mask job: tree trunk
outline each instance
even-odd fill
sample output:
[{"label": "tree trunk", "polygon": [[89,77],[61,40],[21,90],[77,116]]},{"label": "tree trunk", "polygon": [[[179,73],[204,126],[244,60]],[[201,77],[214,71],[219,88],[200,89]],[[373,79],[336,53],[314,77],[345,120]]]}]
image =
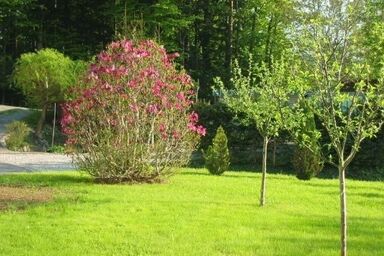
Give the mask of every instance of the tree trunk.
[{"label": "tree trunk", "polygon": [[273,157],[272,161],[273,167],[276,167],[276,159],[277,143],[275,138],[273,141]]},{"label": "tree trunk", "polygon": [[36,136],[41,139],[42,137],[42,132],[46,117],[47,108],[47,104],[44,104],[44,105],[41,112],[40,118],[37,124],[36,131]]},{"label": "tree trunk", "polygon": [[56,112],[57,108],[57,104],[55,102],[54,104],[54,113],[52,127],[52,131],[51,146],[52,147],[54,146],[55,136],[56,120],[57,110]]},{"label": "tree trunk", "polygon": [[275,17],[271,16],[268,23],[267,35],[266,39],[265,46],[264,60],[267,65],[268,63],[268,67],[270,67],[271,61],[271,53],[270,49],[271,45],[272,32],[273,26],[274,18]]},{"label": "tree trunk", "polygon": [[227,71],[227,75],[226,79],[228,83],[229,83],[231,76],[232,57],[233,49],[233,39],[234,19],[233,15],[234,9],[234,0],[229,0],[229,11],[227,28],[226,49],[225,60],[225,64]]},{"label": "tree trunk", "polygon": [[268,141],[268,137],[264,136],[266,137],[263,137],[263,152],[262,171],[262,179],[261,183],[260,200],[260,206],[264,206],[265,204],[266,186],[266,179],[267,163],[267,159]]},{"label": "tree trunk", "polygon": [[237,58],[238,55],[239,57],[240,37],[240,22],[238,16],[239,6],[239,2],[240,1],[236,0],[234,2],[234,18],[233,16],[234,22],[234,40],[232,50],[233,48],[232,59]]},{"label": "tree trunk", "polygon": [[346,169],[344,165],[339,165],[339,179],[340,199],[340,210],[341,216],[340,214],[341,220],[340,224],[341,252],[341,256],[347,256],[347,207],[346,200],[347,202],[346,193],[346,186],[345,173],[345,169]]},{"label": "tree trunk", "polygon": [[252,17],[252,21],[251,34],[251,39],[249,49],[250,47],[250,53],[254,55],[254,51],[256,40],[256,28],[257,14],[256,10],[255,10]]}]

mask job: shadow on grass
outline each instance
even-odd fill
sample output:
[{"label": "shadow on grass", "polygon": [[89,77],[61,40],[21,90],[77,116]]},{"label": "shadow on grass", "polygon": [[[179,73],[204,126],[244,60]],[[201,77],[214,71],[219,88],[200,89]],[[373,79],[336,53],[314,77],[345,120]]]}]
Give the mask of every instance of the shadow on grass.
[{"label": "shadow on grass", "polygon": [[58,174],[54,173],[42,174],[31,173],[29,174],[6,174],[0,176],[0,185],[13,185],[36,186],[63,186],[71,184],[93,184],[94,182],[92,178],[88,176],[75,174]]},{"label": "shadow on grass", "polygon": [[249,176],[244,175],[238,176],[240,175],[232,175],[227,172],[226,172],[222,175],[213,175],[207,172],[207,173],[196,172],[192,171],[183,171],[185,172],[180,172],[179,175],[198,176],[204,176],[228,178],[256,178],[255,176],[247,175]]},{"label": "shadow on grass", "polygon": [[[310,220],[306,217],[305,221],[301,222],[300,233],[304,233],[320,232],[320,234],[313,236],[302,237],[298,240],[297,238],[292,238],[281,232],[271,233],[271,239],[279,241],[285,241],[296,244],[299,247],[307,248],[306,244],[316,244],[316,247],[320,247],[324,249],[329,249],[334,248],[338,251],[339,240],[338,236],[339,226],[338,218],[328,217],[320,215],[318,216],[313,216]],[[350,248],[352,247],[367,251],[376,253],[384,249],[381,240],[384,234],[381,228],[383,219],[376,217],[349,217],[348,220]],[[285,222],[287,226],[292,226],[297,225],[297,219]],[[326,236],[335,236],[334,239],[323,237]],[[326,234],[322,232],[326,230]],[[366,255],[370,255],[368,252]],[[300,234],[297,235],[299,238]]]},{"label": "shadow on grass", "polygon": [[[373,198],[379,198],[383,196],[383,194],[375,193],[358,193],[354,194],[362,197]],[[354,195],[353,192],[352,195]]]},{"label": "shadow on grass", "polygon": [[[255,178],[259,179],[259,177],[250,174],[261,173],[257,171],[248,171],[239,169],[237,170],[233,170],[232,168],[228,171],[224,172],[224,174],[220,175],[214,175],[209,173],[208,170],[206,172],[190,171],[185,171],[178,173],[178,175],[182,175],[199,176],[221,177],[224,178]],[[267,179],[272,179],[285,180],[286,178],[287,177],[272,176]],[[282,174],[284,173],[278,172],[272,173],[274,174]],[[251,175],[244,175],[244,173],[248,173]],[[240,175],[236,173],[242,172],[242,174]],[[202,170],[199,168],[195,170]],[[270,171],[268,174],[272,174]],[[286,175],[289,176],[289,174],[284,174]]]},{"label": "shadow on grass", "polygon": [[[355,184],[348,184],[348,179],[347,181],[347,185],[346,185],[348,190],[353,190],[355,191],[347,192],[347,193],[352,195],[356,195],[373,198],[374,197],[380,197],[384,194],[379,194],[384,191],[384,185],[381,189],[381,187],[372,186],[372,184],[366,185],[368,186],[363,186]],[[302,181],[302,185],[317,188],[333,188],[331,187],[338,188],[339,186],[338,182],[339,181],[335,180],[334,187],[332,184],[314,183],[310,181]],[[364,191],[368,189],[371,190],[378,191],[380,193],[373,192],[374,193],[368,192],[357,192],[356,190],[359,190]],[[376,184],[380,185],[381,183],[380,182],[376,182]]]}]

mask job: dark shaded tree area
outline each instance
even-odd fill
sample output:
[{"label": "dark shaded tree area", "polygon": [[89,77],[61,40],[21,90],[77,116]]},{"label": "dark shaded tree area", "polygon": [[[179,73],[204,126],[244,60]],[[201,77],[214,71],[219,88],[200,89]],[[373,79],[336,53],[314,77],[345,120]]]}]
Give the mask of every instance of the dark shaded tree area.
[{"label": "dark shaded tree area", "polygon": [[53,1],[47,0],[5,0],[0,2],[0,75],[1,103],[10,104],[23,104],[22,98],[15,89],[11,86],[10,77],[15,60],[23,53],[38,50],[44,48],[54,48],[67,55],[75,59],[88,59],[102,48],[107,42],[111,41],[113,32],[110,19],[104,15],[104,1],[97,0],[95,1],[63,1],[57,0]]},{"label": "dark shaded tree area", "polygon": [[23,104],[22,98],[15,89],[11,87],[10,76],[15,61],[22,53],[34,51],[43,48],[54,48],[74,59],[89,60],[109,42],[115,38],[128,37],[138,37],[155,38],[171,52],[178,52],[182,55],[179,61],[188,71],[199,85],[199,97],[211,100],[212,96],[210,89],[213,77],[221,76],[228,85],[231,73],[230,69],[233,58],[239,58],[242,65],[246,65],[249,53],[252,53],[256,61],[270,60],[274,55],[278,55],[287,45],[283,30],[293,13],[291,0],[268,1],[264,0],[144,0],[117,0],[113,1],[89,0],[1,0],[0,5],[0,77],[1,103],[10,104]]}]

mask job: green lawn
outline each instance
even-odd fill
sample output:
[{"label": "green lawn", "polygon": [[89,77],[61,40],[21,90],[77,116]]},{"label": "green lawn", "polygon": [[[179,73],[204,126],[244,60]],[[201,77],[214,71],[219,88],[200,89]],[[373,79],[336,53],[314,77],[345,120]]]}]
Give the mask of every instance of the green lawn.
[{"label": "green lawn", "polygon": [[[147,185],[103,185],[93,184],[89,178],[73,172],[41,174],[0,175],[0,184],[16,184],[20,185],[53,187],[56,192],[56,199],[52,202],[27,207],[25,210],[11,210],[0,212],[0,255],[182,255],[339,255],[339,216],[338,181],[314,179],[306,182],[298,181],[295,177],[282,175],[268,175],[267,205],[263,208],[258,207],[258,197],[260,181],[260,174],[241,172],[229,172],[220,177],[211,176],[203,169],[185,169],[165,184]],[[348,181],[349,233],[349,255],[384,255],[384,182],[372,182]]]}]

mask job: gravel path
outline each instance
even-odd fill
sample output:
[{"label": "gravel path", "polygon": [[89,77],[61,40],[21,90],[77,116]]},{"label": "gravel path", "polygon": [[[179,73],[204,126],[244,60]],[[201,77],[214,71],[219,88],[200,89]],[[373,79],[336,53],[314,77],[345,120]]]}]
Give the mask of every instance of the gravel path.
[{"label": "gravel path", "polygon": [[30,172],[56,170],[70,170],[74,169],[71,158],[63,154],[44,153],[38,152],[14,152],[10,151],[6,152],[2,151],[4,152],[0,152],[0,173],[13,172]]},{"label": "gravel path", "polygon": [[[69,170],[74,169],[71,158],[63,154],[58,154],[38,152],[16,152],[10,151],[2,146],[1,139],[2,141],[5,134],[5,125],[13,121],[22,119],[30,113],[30,110],[23,108],[0,105],[0,173],[19,172],[31,172],[53,170]],[[3,112],[8,110],[13,110],[12,112],[8,112],[2,115]]]}]

